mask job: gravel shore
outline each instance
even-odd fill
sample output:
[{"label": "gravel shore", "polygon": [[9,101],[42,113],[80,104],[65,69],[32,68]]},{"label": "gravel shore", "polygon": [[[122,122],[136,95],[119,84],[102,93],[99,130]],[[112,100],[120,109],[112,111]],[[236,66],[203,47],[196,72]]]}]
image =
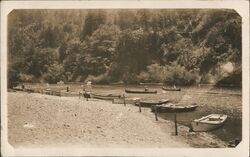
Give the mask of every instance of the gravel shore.
[{"label": "gravel shore", "polygon": [[154,114],[147,108],[143,108],[141,114],[136,106],[129,104],[125,106],[122,104],[113,104],[109,101],[95,100],[93,99],[88,101],[74,97],[63,97],[44,95],[36,93],[12,92],[8,92],[8,142],[14,147],[34,147],[53,146],[76,145],[86,147],[116,147],[122,148],[126,147],[141,148],[157,148],[180,147],[226,147],[225,143],[217,138],[213,135],[208,133],[194,133],[188,132],[188,128],[180,125],[178,127],[179,135],[174,137],[174,126],[173,122],[159,118],[159,121],[155,121]]}]

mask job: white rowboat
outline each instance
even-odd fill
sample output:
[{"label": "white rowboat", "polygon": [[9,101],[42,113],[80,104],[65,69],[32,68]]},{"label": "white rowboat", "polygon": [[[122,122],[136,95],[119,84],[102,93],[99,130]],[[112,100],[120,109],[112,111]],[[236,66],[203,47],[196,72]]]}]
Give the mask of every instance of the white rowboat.
[{"label": "white rowboat", "polygon": [[203,117],[199,119],[195,119],[195,120],[191,122],[191,127],[192,131],[202,132],[205,131],[210,131],[218,128],[224,124],[227,118],[227,115],[219,114],[210,114],[210,115]]}]

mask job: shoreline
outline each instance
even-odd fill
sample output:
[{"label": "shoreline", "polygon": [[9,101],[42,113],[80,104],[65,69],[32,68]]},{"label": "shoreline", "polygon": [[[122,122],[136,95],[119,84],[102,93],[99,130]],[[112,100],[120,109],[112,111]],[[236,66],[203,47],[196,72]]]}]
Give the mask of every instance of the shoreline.
[{"label": "shoreline", "polygon": [[109,101],[80,99],[75,97],[61,97],[32,93],[28,94],[23,92],[8,92],[8,135],[9,143],[15,147],[24,146],[40,147],[50,145],[68,145],[66,144],[80,145],[86,147],[123,147],[162,148],[175,147],[214,148],[221,148],[226,147],[226,143],[221,140],[216,136],[209,133],[201,132],[188,132],[189,128],[185,126],[178,124],[178,136],[174,136],[174,122],[158,117],[158,121],[155,121],[154,113],[150,112],[149,108],[142,108],[141,114],[136,106],[129,104],[125,106],[122,104],[113,104]]}]

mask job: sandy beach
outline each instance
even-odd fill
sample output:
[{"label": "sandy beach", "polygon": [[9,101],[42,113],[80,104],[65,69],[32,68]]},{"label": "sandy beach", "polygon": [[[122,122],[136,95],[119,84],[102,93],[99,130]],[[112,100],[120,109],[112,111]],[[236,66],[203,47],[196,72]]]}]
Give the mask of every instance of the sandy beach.
[{"label": "sandy beach", "polygon": [[109,101],[97,100],[92,99],[88,101],[74,97],[62,97],[46,95],[36,93],[14,92],[8,92],[8,142],[14,147],[37,147],[54,146],[75,145],[85,147],[117,147],[122,148],[126,147],[139,148],[157,148],[180,147],[226,147],[226,143],[217,138],[216,136],[209,133],[199,133],[189,132],[189,128],[178,124],[178,136],[175,136],[174,127],[174,123],[170,121],[159,118],[156,122],[155,117],[149,108],[142,108],[141,114],[137,107],[131,104],[124,105],[122,104],[113,104]]}]

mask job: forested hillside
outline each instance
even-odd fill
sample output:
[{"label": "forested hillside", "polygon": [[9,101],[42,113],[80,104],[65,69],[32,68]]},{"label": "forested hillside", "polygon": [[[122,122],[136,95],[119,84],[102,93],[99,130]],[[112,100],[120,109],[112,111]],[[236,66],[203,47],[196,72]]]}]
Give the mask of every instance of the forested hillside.
[{"label": "forested hillside", "polygon": [[96,83],[102,83],[123,82],[129,84],[141,82],[163,82],[167,84],[188,85],[199,83],[230,84],[241,84],[242,66],[241,60],[242,54],[241,31],[241,18],[234,10],[174,10],[168,9],[162,10],[150,9],[144,10],[145,9],[131,10],[122,9],[120,10],[15,10],[10,13],[8,17],[8,76],[9,86],[13,86],[17,82],[42,82],[55,83],[61,80],[67,82],[82,82],[91,80]]}]

